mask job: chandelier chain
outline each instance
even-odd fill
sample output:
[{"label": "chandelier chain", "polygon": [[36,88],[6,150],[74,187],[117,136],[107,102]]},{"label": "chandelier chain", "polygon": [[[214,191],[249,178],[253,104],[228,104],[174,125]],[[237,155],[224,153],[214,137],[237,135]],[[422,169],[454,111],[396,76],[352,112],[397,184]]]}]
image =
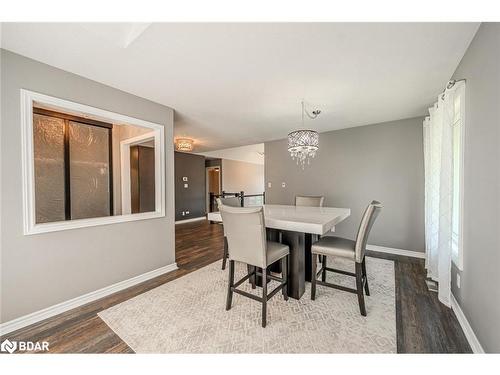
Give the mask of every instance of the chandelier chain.
[{"label": "chandelier chain", "polygon": [[309,114],[305,108],[304,101],[301,102],[302,110],[302,125],[303,129],[301,130],[294,131],[288,134],[288,150],[293,160],[296,160],[297,164],[302,166],[302,170],[305,168],[306,160],[308,165],[310,164],[310,160],[315,157],[316,153],[319,148],[319,136],[317,132],[312,130],[305,130],[304,115],[305,113],[309,118],[314,119],[320,114],[319,110],[313,111],[313,115]]}]

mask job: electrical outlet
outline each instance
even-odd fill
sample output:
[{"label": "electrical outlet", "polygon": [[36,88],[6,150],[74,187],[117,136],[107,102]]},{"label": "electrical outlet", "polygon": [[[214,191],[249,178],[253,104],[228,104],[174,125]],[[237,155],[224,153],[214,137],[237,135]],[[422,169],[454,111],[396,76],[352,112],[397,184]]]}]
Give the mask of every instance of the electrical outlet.
[{"label": "electrical outlet", "polygon": [[188,184],[186,182],[184,185],[184,188],[188,188]]},{"label": "electrical outlet", "polygon": [[183,210],[181,214],[183,215],[181,216],[185,216],[185,212]]},{"label": "electrical outlet", "polygon": [[457,286],[459,288],[461,288],[461,277],[459,273],[458,272],[456,276]]},{"label": "electrical outlet", "polygon": [[282,182],[282,186],[281,184],[282,188],[285,188],[286,187],[286,183],[284,182]]},{"label": "electrical outlet", "polygon": [[189,215],[190,213],[190,211],[185,211],[186,215]]},{"label": "electrical outlet", "polygon": [[270,182],[268,182],[268,188],[271,188],[272,187],[272,183]]}]

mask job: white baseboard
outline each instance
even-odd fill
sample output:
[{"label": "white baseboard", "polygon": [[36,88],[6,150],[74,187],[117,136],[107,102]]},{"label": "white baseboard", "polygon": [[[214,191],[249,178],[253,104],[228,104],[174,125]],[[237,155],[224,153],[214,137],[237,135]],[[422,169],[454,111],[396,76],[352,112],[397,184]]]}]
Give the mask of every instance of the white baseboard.
[{"label": "white baseboard", "polygon": [[0,324],[0,336],[41,321],[72,309],[94,301],[158,276],[172,271],[178,268],[176,263],[174,263],[134,277],[72,299],[49,307],[4,323]]},{"label": "white baseboard", "polygon": [[451,298],[451,306],[469,343],[474,353],[485,353],[480,343],[468,321],[466,317],[456,299],[452,293]]},{"label": "white baseboard", "polygon": [[420,252],[401,249],[385,247],[374,245],[367,245],[366,249],[368,250],[391,254],[404,256],[425,259],[425,252]]},{"label": "white baseboard", "polygon": [[202,217],[193,218],[189,219],[175,221],[175,224],[182,224],[196,221],[205,220],[206,218],[206,216],[202,216]]}]

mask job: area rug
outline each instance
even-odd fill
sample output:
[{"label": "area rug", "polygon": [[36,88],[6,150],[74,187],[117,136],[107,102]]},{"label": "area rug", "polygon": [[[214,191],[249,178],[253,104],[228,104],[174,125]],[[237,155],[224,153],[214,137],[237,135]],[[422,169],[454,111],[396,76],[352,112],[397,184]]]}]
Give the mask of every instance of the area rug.
[{"label": "area rug", "polygon": [[[279,292],[268,303],[267,328],[261,328],[261,305],[257,302],[237,294],[233,296],[232,310],[225,311],[228,270],[221,271],[221,262],[217,262],[123,302],[99,313],[100,318],[137,353],[396,353],[396,328],[394,263],[388,260],[366,257],[371,296],[366,296],[367,317],[360,316],[357,295],[317,285],[316,301],[310,300],[310,283],[306,283],[306,291],[300,300],[290,299],[286,302]],[[354,287],[354,278],[346,276],[329,273],[327,281]],[[352,271],[355,265],[345,259],[329,259],[329,266]],[[246,272],[246,265],[236,264],[236,274],[239,280]],[[261,289],[252,290],[249,284],[245,283],[239,287],[251,293],[260,293]],[[270,291],[278,283],[270,283]]]}]

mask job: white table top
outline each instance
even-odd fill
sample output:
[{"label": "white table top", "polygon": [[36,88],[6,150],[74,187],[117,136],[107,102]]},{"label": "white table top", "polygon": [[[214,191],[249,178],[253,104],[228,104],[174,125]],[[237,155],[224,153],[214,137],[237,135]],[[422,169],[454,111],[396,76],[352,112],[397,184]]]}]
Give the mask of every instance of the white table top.
[{"label": "white table top", "polygon": [[[336,225],[350,216],[350,209],[346,208],[320,207],[307,207],[287,205],[272,205],[268,204],[264,206],[265,224],[267,228],[277,229],[298,232],[323,235],[329,231],[333,231]],[[221,222],[222,220],[219,212],[208,213],[208,220],[212,221]]]}]

